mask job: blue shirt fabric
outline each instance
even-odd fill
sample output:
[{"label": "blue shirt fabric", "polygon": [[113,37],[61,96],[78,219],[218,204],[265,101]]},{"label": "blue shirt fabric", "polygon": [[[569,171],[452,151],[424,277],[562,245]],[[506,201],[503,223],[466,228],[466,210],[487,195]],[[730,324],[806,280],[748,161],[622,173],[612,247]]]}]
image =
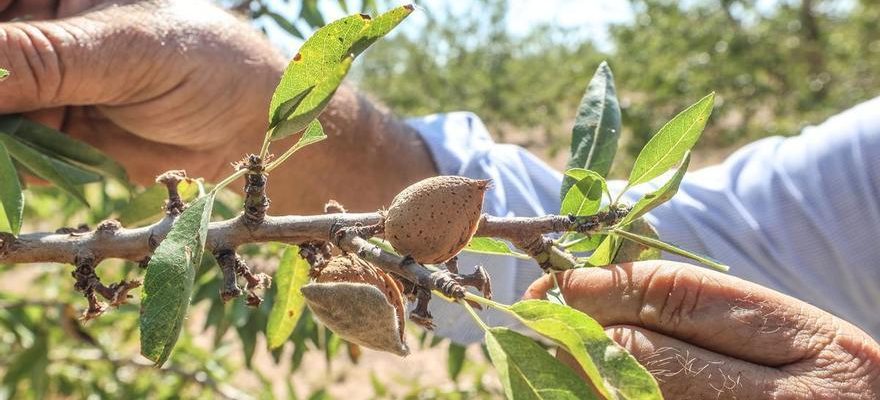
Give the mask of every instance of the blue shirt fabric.
[{"label": "blue shirt fabric", "polygon": [[[875,338],[880,338],[880,200],[880,96],[844,112],[793,137],[770,137],[745,146],[720,164],[687,174],[676,197],[649,213],[646,218],[657,228],[660,238],[684,248],[711,257],[731,266],[731,274],[796,297],[830,312],[862,328]],[[519,146],[495,143],[478,117],[469,112],[456,112],[407,120],[418,130],[427,143],[441,174],[493,179],[493,184],[484,201],[484,212],[496,216],[535,216],[557,213],[562,175]],[[508,304],[518,300],[530,283],[542,275],[535,262],[504,257],[463,253],[458,262],[463,273],[472,265],[484,265],[490,273],[496,300]],[[482,332],[458,306],[435,300],[430,306],[437,324],[436,333],[463,344],[482,340]],[[668,175],[630,190],[623,197],[631,203],[664,183]],[[484,311],[481,315],[490,326],[518,326],[499,312]],[[624,182],[608,182],[612,192],[622,190]],[[665,258],[681,260],[667,254]]]}]

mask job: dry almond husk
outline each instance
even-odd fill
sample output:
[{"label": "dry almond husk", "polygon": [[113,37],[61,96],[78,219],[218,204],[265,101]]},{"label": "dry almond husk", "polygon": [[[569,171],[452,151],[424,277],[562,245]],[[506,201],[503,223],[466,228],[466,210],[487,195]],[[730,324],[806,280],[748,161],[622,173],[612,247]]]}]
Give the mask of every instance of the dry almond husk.
[{"label": "dry almond husk", "polygon": [[389,352],[403,357],[410,353],[404,337],[405,303],[399,282],[386,273],[352,253],[332,258],[313,283],[304,286],[300,289],[306,300],[307,305],[320,322],[347,341],[375,350]]}]

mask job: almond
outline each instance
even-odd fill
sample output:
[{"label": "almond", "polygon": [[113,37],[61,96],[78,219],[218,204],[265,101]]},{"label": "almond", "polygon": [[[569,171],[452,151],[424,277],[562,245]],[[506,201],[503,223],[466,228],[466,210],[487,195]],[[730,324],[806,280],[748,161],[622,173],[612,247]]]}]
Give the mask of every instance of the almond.
[{"label": "almond", "polygon": [[436,264],[449,260],[461,251],[469,242],[476,230],[480,219],[484,194],[488,187],[489,180],[478,180],[457,176],[437,176],[420,181],[406,188],[395,197],[385,215],[385,237],[398,252],[410,256],[419,263]]}]

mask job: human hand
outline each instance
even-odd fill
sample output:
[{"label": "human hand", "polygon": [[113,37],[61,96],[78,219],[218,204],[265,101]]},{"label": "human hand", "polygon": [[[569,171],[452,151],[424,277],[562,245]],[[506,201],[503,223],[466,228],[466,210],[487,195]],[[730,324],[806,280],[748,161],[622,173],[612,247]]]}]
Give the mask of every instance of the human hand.
[{"label": "human hand", "polygon": [[[0,88],[0,114],[18,112],[95,145],[123,164],[134,181],[149,185],[157,174],[170,169],[186,169],[190,175],[215,180],[231,173],[230,162],[259,150],[268,124],[267,107],[287,61],[260,35],[240,19],[205,0],[32,0],[0,0],[0,22],[23,18],[27,20],[0,23],[0,65],[13,73]],[[424,142],[412,129],[343,84],[320,119],[330,140],[297,153],[297,162],[288,162],[277,170],[270,186],[273,212],[320,213],[327,199],[342,201],[350,211],[371,211],[388,204],[393,195],[412,182],[438,173]]]},{"label": "human hand", "polygon": [[0,65],[13,73],[0,87],[0,114],[18,112],[91,143],[121,162],[135,181],[146,184],[166,169],[187,169],[191,175],[214,179],[232,172],[228,164],[248,151],[257,151],[267,125],[266,107],[285,65],[285,60],[263,37],[237,18],[207,1],[198,0],[102,1],[93,0],[0,1]]},{"label": "human hand", "polygon": [[[826,312],[796,299],[735,277],[679,263],[663,261],[652,261],[573,270],[558,274],[559,284],[569,305],[590,315],[606,328],[606,333],[633,354],[657,379],[666,398],[768,398],[805,399],[828,398],[877,399],[880,395],[880,345],[860,329]],[[552,279],[546,275],[527,290],[526,298],[543,298],[552,285]],[[566,354],[559,354],[559,358],[576,369],[578,364]]]}]

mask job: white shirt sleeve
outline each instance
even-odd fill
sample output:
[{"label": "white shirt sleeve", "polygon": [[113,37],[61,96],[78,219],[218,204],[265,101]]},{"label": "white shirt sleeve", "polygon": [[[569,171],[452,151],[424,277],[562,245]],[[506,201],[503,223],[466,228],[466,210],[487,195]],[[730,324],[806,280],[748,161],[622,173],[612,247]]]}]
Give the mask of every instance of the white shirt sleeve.
[{"label": "white shirt sleeve", "polygon": [[[809,302],[857,325],[878,339],[880,334],[880,260],[880,101],[879,97],[840,114],[818,126],[805,129],[802,135],[788,138],[774,137],[755,142],[734,153],[724,163],[686,175],[677,196],[646,216],[657,229],[661,239],[714,258],[731,266],[730,273]],[[492,179],[494,189],[486,194],[484,213],[503,216],[535,216],[558,212],[561,175],[520,147],[494,143],[480,120],[472,113],[452,113],[410,120],[426,141],[442,174]],[[515,302],[541,271],[534,262],[501,257],[463,254],[459,262],[463,272],[471,265],[484,264],[490,272],[497,300],[506,303]],[[455,306],[436,301],[431,306],[438,324],[437,333],[463,343],[481,340],[482,332]],[[624,197],[631,202],[662,184],[667,177],[634,188]],[[498,312],[483,313],[489,325],[515,325]],[[611,182],[612,189],[622,187],[622,182]]]}]

